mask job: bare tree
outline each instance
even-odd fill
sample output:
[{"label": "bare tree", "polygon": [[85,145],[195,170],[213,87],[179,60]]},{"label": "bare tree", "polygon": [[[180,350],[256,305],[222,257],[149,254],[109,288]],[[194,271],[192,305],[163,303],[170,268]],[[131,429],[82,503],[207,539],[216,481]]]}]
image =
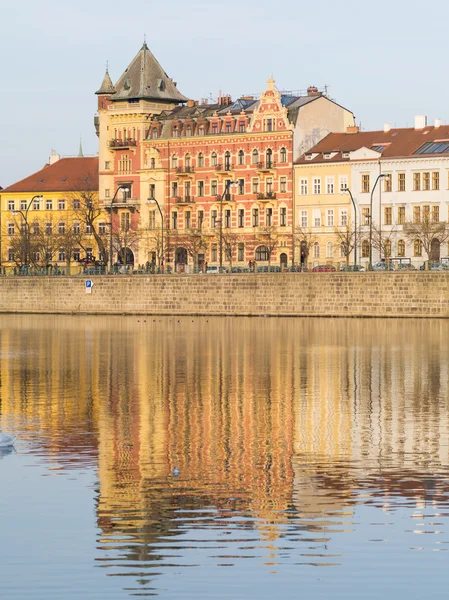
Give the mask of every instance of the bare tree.
[{"label": "bare tree", "polygon": [[396,236],[396,228],[394,227],[387,231],[383,231],[379,229],[373,224],[372,235],[372,247],[379,251],[380,257],[381,259],[384,258],[387,263],[391,262],[393,241]]},{"label": "bare tree", "polygon": [[268,257],[269,267],[271,264],[271,257],[278,244],[279,240],[279,235],[277,227],[270,225],[272,226],[268,226],[262,227],[258,235],[258,240],[264,244],[268,251]]},{"label": "bare tree", "polygon": [[345,258],[347,266],[349,266],[350,256],[354,250],[356,245],[359,246],[362,235],[362,232],[360,227],[356,230],[349,219],[345,225],[334,227],[334,233],[337,239],[341,255]]},{"label": "bare tree", "polygon": [[64,236],[64,233],[60,234],[56,228],[56,224],[51,219],[46,221],[43,227],[39,223],[33,224],[32,243],[35,261],[34,262],[35,266],[43,266],[48,267],[54,259],[57,252],[61,245],[61,242]]},{"label": "bare tree", "polygon": [[113,225],[112,234],[113,254],[115,250],[121,263],[126,266],[127,262],[127,251],[128,249],[134,252],[139,249],[139,242],[141,238],[141,233],[135,229],[128,227],[121,227],[118,223]]},{"label": "bare tree", "polygon": [[431,219],[429,214],[424,214],[418,223],[410,221],[404,224],[404,231],[408,240],[413,242],[419,240],[429,260],[431,260],[433,248],[435,244],[439,245],[445,242],[449,239],[449,228],[448,223],[444,221],[436,222]]},{"label": "bare tree", "polygon": [[316,235],[311,228],[297,226],[294,231],[293,237],[296,242],[298,242],[300,249],[300,260],[301,264],[307,264],[309,254],[311,249],[318,239]]},{"label": "bare tree", "polygon": [[237,253],[239,244],[242,240],[241,235],[237,232],[231,229],[224,229],[222,234],[222,238],[224,246],[225,252],[225,257],[229,263],[230,269],[232,271],[233,258]]},{"label": "bare tree", "polygon": [[189,230],[183,235],[177,237],[177,242],[186,249],[188,254],[192,257],[195,271],[198,267],[198,255],[207,249],[207,245],[203,230],[200,228],[193,228]]}]

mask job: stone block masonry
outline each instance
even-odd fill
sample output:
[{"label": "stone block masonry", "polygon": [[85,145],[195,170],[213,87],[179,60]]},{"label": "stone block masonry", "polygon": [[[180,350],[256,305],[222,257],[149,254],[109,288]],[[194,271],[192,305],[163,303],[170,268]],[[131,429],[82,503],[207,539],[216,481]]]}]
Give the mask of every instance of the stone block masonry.
[{"label": "stone block masonry", "polygon": [[0,277],[0,313],[79,314],[205,315],[226,316],[310,316],[361,317],[449,317],[449,272],[427,272],[377,273],[312,273],[205,275],[107,276],[91,277],[94,284],[91,294],[86,293],[85,279],[80,277]]}]

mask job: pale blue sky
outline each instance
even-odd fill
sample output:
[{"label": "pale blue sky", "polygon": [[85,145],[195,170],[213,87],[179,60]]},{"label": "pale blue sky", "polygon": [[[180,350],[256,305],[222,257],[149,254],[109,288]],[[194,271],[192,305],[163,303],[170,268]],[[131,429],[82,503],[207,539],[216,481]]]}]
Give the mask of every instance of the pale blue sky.
[{"label": "pale blue sky", "polygon": [[101,83],[107,59],[114,83],[141,47],[145,33],[149,47],[183,94],[194,99],[217,94],[219,89],[234,96],[263,91],[269,76],[273,74],[279,89],[304,90],[308,85],[329,86],[329,95],[354,113],[364,129],[382,128],[385,121],[397,126],[411,126],[415,114],[427,114],[431,122],[437,116],[446,124],[449,120],[447,61],[445,47],[449,18],[449,4],[443,0],[380,0],[373,2],[358,0],[324,0],[313,2],[297,0],[228,0],[221,2],[209,0],[169,1],[137,0],[133,2],[85,0],[26,0],[7,4],[2,0],[0,39],[0,122],[2,134],[0,148],[0,186],[4,187],[43,167],[53,148],[63,155],[77,155],[81,135],[85,154],[95,154],[98,142],[92,125],[97,102],[94,93]]}]

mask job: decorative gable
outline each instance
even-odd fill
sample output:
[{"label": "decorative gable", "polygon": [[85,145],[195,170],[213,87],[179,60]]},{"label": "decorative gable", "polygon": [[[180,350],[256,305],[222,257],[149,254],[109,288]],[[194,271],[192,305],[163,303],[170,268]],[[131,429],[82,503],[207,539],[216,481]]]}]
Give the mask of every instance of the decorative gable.
[{"label": "decorative gable", "polygon": [[283,131],[292,130],[294,126],[289,123],[288,119],[287,108],[282,105],[281,96],[280,92],[275,87],[275,81],[271,76],[267,83],[268,87],[266,91],[262,93],[257,107],[254,111],[252,121],[247,130],[258,133],[262,132]]},{"label": "decorative gable", "polygon": [[364,160],[368,159],[375,160],[381,158],[382,154],[369,148],[363,147],[357,150],[350,153],[350,160]]}]

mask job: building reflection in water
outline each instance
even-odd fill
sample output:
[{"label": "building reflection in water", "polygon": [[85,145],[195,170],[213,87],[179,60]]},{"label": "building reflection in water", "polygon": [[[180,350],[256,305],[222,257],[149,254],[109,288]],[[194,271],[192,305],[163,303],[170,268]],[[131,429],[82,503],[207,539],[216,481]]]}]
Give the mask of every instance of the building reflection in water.
[{"label": "building reflection in water", "polygon": [[[33,451],[64,469],[74,465],[98,466],[97,515],[98,533],[98,561],[105,566],[120,565],[120,572],[185,563],[187,549],[200,544],[206,530],[216,541],[228,533],[222,556],[216,549],[217,560],[232,564],[249,549],[271,566],[293,552],[290,545],[296,542],[314,550],[332,539],[335,531],[350,532],[355,526],[353,516],[357,504],[369,504],[389,512],[399,507],[448,506],[448,354],[449,324],[442,320],[231,319],[127,317],[1,317],[1,418],[24,433]],[[313,552],[314,562],[328,563],[325,550]],[[175,466],[181,470],[178,478],[171,476]]]}]

